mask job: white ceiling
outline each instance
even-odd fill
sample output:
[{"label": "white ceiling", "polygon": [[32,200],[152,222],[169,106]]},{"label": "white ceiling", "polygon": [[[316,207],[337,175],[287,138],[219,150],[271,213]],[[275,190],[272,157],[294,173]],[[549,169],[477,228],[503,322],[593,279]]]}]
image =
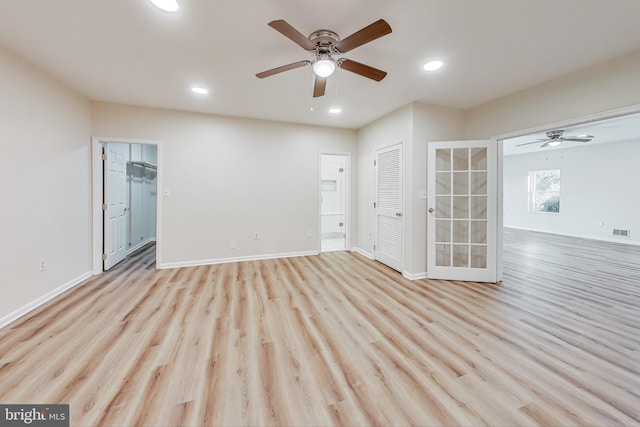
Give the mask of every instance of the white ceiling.
[{"label": "white ceiling", "polygon": [[[640,48],[640,0],[325,0],[179,0],[182,9],[173,15],[156,9],[146,0],[0,0],[0,42],[92,99],[122,103],[226,115],[351,128],[358,128],[412,101],[465,109],[599,62]],[[380,84],[341,69],[330,78],[324,98],[312,99],[312,72],[309,66],[260,80],[255,73],[300,60],[311,59],[311,55],[267,25],[269,21],[282,18],[306,35],[318,29],[332,29],[343,38],[382,17],[391,25],[393,33],[349,52],[345,57],[389,72]],[[439,72],[427,73],[420,68],[425,61],[435,58],[445,59],[447,65]],[[188,90],[192,84],[204,85],[212,91],[208,96],[195,96]],[[344,112],[337,117],[326,113],[330,105],[340,105]]]}]

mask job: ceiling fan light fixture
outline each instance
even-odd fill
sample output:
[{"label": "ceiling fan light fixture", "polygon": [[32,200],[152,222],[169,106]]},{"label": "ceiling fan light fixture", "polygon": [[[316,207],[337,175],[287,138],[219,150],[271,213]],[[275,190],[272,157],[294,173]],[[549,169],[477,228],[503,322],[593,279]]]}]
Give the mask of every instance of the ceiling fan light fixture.
[{"label": "ceiling fan light fixture", "polygon": [[552,147],[556,147],[560,145],[562,142],[562,140],[553,140],[548,142],[548,145]]},{"label": "ceiling fan light fixture", "polygon": [[177,0],[150,0],[152,4],[153,4],[160,9],[167,12],[174,12],[178,10],[179,6]]},{"label": "ceiling fan light fixture", "polygon": [[315,74],[319,77],[325,78],[331,76],[334,72],[336,68],[336,64],[334,60],[329,57],[325,57],[314,62],[313,66],[313,70]]}]

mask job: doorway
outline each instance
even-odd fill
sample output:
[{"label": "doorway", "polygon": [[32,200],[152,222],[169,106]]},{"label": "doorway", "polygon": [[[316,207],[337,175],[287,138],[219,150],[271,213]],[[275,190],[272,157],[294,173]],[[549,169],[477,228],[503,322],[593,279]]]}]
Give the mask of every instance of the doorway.
[{"label": "doorway", "polygon": [[103,207],[104,211],[103,228],[103,270],[107,271],[120,262],[127,256],[156,241],[157,167],[157,146],[148,144],[135,144],[107,142],[102,144],[104,177],[103,184]]},{"label": "doorway", "polygon": [[128,256],[145,247],[155,244],[156,265],[159,265],[160,236],[159,231],[161,198],[157,197],[161,179],[161,170],[158,166],[161,162],[161,145],[154,141],[127,140],[107,138],[93,138],[92,150],[93,166],[93,275],[98,274],[111,268]]},{"label": "doorway", "polygon": [[[630,213],[636,210],[630,205],[635,199],[627,196],[634,193],[632,174],[638,154],[635,142],[640,128],[640,105],[623,108],[539,126],[498,136],[501,195],[499,201],[502,207],[499,242],[507,246],[509,237],[504,235],[522,232],[521,236],[533,235],[537,232],[569,238],[585,238],[591,241],[611,242],[637,245],[640,240],[628,231],[638,227],[636,217]],[[536,171],[559,170],[559,193],[553,210],[547,209],[548,203],[535,203]],[[559,138],[552,138],[558,131],[563,131]]]},{"label": "doorway", "polygon": [[349,154],[321,154],[320,183],[320,224],[321,252],[346,250],[348,246],[348,226],[347,222],[348,214],[348,174],[350,159]]}]

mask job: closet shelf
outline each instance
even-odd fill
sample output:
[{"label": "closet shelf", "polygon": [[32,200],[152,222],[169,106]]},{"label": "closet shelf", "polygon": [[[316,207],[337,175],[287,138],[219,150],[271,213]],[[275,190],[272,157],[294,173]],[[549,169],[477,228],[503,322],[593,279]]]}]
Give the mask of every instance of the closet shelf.
[{"label": "closet shelf", "polygon": [[133,165],[131,166],[136,166],[150,169],[157,170],[157,165],[146,162],[134,161],[130,161],[126,163]]}]

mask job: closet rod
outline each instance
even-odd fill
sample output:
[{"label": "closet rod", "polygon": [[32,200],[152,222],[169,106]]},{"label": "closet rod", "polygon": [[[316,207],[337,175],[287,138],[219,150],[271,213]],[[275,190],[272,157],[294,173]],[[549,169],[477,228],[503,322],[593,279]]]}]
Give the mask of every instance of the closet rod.
[{"label": "closet rod", "polygon": [[140,167],[152,169],[157,170],[157,165],[152,164],[145,162],[130,161],[126,163],[128,163],[134,166],[138,166]]}]

